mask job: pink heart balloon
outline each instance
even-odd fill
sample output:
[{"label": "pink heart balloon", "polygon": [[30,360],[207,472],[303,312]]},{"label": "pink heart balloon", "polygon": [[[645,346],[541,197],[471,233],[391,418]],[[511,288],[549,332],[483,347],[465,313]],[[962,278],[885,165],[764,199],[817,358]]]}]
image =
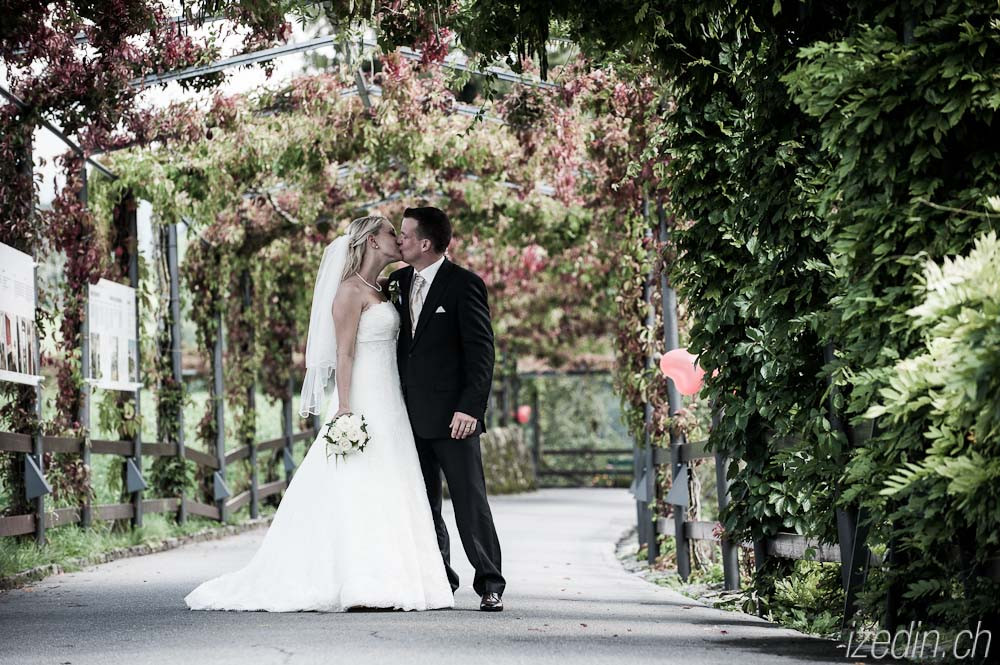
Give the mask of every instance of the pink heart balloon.
[{"label": "pink heart balloon", "polygon": [[667,352],[661,356],[659,364],[662,373],[673,381],[678,391],[684,395],[693,395],[699,392],[703,384],[704,371],[697,365],[696,357],[683,348],[678,348]]}]

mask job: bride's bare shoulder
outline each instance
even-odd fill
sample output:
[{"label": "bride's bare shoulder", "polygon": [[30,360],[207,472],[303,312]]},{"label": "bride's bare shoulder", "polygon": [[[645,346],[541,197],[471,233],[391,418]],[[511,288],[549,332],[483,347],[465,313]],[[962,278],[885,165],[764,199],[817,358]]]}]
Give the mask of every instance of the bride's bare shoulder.
[{"label": "bride's bare shoulder", "polygon": [[345,314],[353,310],[360,310],[363,304],[364,296],[361,283],[353,275],[341,282],[333,302],[333,311],[335,315],[340,312]]}]

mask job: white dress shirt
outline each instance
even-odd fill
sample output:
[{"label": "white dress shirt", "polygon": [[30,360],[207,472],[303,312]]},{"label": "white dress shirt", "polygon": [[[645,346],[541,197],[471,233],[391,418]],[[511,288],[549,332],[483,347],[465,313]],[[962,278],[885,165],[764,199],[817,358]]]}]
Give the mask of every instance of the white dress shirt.
[{"label": "white dress shirt", "polygon": [[[421,270],[415,272],[415,274],[419,274],[423,280],[422,289],[423,300],[425,301],[431,285],[444,260],[445,256],[441,256],[437,261]],[[411,322],[413,330],[415,330],[423,305],[422,301],[419,306],[414,308],[412,313],[413,319]],[[416,280],[414,279],[411,287],[410,302],[414,303],[415,288]]]}]

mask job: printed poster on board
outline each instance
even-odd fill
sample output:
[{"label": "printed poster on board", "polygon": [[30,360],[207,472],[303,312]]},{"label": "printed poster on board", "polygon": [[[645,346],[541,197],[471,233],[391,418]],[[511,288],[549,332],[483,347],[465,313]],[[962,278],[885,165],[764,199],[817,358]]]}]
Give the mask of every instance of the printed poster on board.
[{"label": "printed poster on board", "polygon": [[36,355],[37,333],[35,324],[36,294],[34,276],[34,262],[31,256],[0,242],[0,380],[36,385],[41,381]]},{"label": "printed poster on board", "polygon": [[138,345],[136,335],[136,300],[134,288],[113,282],[102,278],[98,283],[89,285],[88,294],[88,314],[90,369],[88,382],[100,388],[125,391],[133,391],[142,386],[138,379]]}]

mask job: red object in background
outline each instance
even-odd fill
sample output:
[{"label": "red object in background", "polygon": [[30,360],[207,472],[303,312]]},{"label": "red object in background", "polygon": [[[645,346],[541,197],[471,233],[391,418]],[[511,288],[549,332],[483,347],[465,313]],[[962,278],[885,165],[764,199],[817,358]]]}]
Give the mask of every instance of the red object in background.
[{"label": "red object in background", "polygon": [[522,405],[517,408],[516,413],[516,419],[518,423],[523,425],[528,423],[531,419],[532,414],[532,410],[531,406],[526,405]]},{"label": "red object in background", "polygon": [[694,395],[701,389],[705,372],[697,365],[696,357],[683,348],[679,348],[666,352],[660,359],[659,365],[663,374],[672,380],[680,393],[684,395]]}]

